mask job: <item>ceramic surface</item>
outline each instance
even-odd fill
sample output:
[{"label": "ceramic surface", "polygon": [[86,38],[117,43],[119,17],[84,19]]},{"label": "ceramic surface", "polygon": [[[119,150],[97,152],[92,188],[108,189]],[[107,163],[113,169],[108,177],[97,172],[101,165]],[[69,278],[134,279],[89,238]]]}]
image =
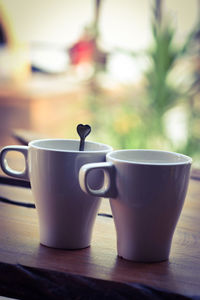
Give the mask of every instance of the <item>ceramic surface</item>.
[{"label": "ceramic surface", "polygon": [[[181,154],[169,152],[152,150],[119,150],[107,154],[107,163],[87,164],[82,167],[79,174],[79,180],[82,190],[91,195],[109,197],[117,234],[117,247],[118,255],[129,260],[148,262],[162,261],[168,259],[170,251],[173,236],[184,202],[187,190],[192,159],[189,157]],[[102,169],[105,173],[103,186],[99,190],[95,190],[89,185],[88,176],[92,170],[97,170]]]},{"label": "ceramic surface", "polygon": [[[111,147],[103,144],[86,141],[85,146],[85,151],[79,151],[79,140],[61,140],[55,139],[53,140],[39,140],[30,142],[28,147],[22,146],[10,146],[6,147],[2,150],[0,159],[2,168],[6,174],[20,178],[26,179],[30,179],[33,194],[38,214],[40,233],[40,242],[45,245],[50,247],[72,249],[84,248],[89,246],[91,242],[92,230],[101,200],[101,198],[87,195],[80,189],[78,178],[79,169],[85,164],[93,162],[103,162],[107,153],[113,149]],[[25,156],[25,167],[24,171],[20,172],[10,169],[6,160],[6,156],[9,151],[19,151]],[[102,183],[103,179],[102,171],[95,171],[89,178],[90,185],[96,188]]]}]

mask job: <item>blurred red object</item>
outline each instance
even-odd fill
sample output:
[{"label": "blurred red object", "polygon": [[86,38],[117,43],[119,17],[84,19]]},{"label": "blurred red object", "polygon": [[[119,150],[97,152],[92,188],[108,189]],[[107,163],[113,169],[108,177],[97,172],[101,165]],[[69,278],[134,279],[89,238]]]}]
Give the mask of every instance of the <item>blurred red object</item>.
[{"label": "blurred red object", "polygon": [[100,65],[105,66],[106,64],[107,53],[106,53],[98,48],[97,44],[96,37],[91,34],[86,28],[82,36],[68,51],[70,59],[71,64],[76,66],[85,63],[93,64],[91,63],[97,63]]},{"label": "blurred red object", "polygon": [[82,38],[72,46],[69,50],[69,54],[71,62],[71,64],[76,65],[83,63],[90,63],[94,61],[96,49],[96,44],[95,40],[85,33]]}]

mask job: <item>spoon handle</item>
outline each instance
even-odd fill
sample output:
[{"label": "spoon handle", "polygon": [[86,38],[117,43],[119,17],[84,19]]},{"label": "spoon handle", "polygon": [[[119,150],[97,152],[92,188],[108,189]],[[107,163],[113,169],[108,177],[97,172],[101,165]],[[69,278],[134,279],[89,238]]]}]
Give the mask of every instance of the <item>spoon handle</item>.
[{"label": "spoon handle", "polygon": [[84,151],[84,147],[85,139],[81,138],[83,139],[80,139],[79,151]]}]

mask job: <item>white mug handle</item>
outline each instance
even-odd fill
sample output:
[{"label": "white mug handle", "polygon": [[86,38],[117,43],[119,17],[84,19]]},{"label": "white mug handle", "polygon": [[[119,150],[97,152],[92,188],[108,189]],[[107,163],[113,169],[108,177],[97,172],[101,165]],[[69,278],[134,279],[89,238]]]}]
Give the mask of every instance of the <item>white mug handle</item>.
[{"label": "white mug handle", "polygon": [[[86,193],[87,193],[93,196],[111,198],[115,198],[117,195],[117,190],[115,180],[115,173],[116,173],[114,165],[110,162],[101,162],[99,163],[89,163],[84,165],[80,168],[79,175],[79,181],[81,189]],[[88,179],[88,174],[93,170],[102,170],[104,173],[104,181],[102,187],[99,189],[93,189],[89,186]]]},{"label": "white mug handle", "polygon": [[[6,174],[10,176],[19,178],[27,180],[29,180],[28,169],[28,164],[27,160],[28,152],[28,147],[26,146],[16,146],[12,145],[14,146],[8,146],[3,148],[0,153],[0,164],[2,169],[5,173]],[[23,171],[18,171],[11,168],[9,166],[7,162],[6,156],[8,152],[13,151],[14,151],[19,152],[23,154],[25,159],[25,167]]]}]

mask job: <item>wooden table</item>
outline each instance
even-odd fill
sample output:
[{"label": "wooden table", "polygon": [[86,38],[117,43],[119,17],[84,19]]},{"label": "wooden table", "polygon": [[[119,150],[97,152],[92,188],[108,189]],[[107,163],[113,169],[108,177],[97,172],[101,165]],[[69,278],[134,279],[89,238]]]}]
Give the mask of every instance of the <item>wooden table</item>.
[{"label": "wooden table", "polygon": [[[165,290],[187,296],[200,295],[200,177],[198,171],[190,180],[189,188],[185,203],[173,240],[171,252],[169,260],[159,263],[134,263],[117,257],[116,250],[116,238],[113,219],[108,217],[98,216],[95,224],[91,246],[85,249],[72,251],[52,249],[39,244],[38,226],[37,213],[35,209],[18,206],[0,202],[0,263],[7,263],[10,265],[20,265],[32,267],[37,269],[54,270],[63,273],[85,276],[92,278],[101,279],[105,280],[109,282],[136,283],[144,284],[151,287]],[[33,203],[31,190],[27,188],[9,186],[1,183],[0,188],[0,196],[6,198],[18,201]],[[100,211],[104,213],[110,213],[109,201],[103,200]]]}]

